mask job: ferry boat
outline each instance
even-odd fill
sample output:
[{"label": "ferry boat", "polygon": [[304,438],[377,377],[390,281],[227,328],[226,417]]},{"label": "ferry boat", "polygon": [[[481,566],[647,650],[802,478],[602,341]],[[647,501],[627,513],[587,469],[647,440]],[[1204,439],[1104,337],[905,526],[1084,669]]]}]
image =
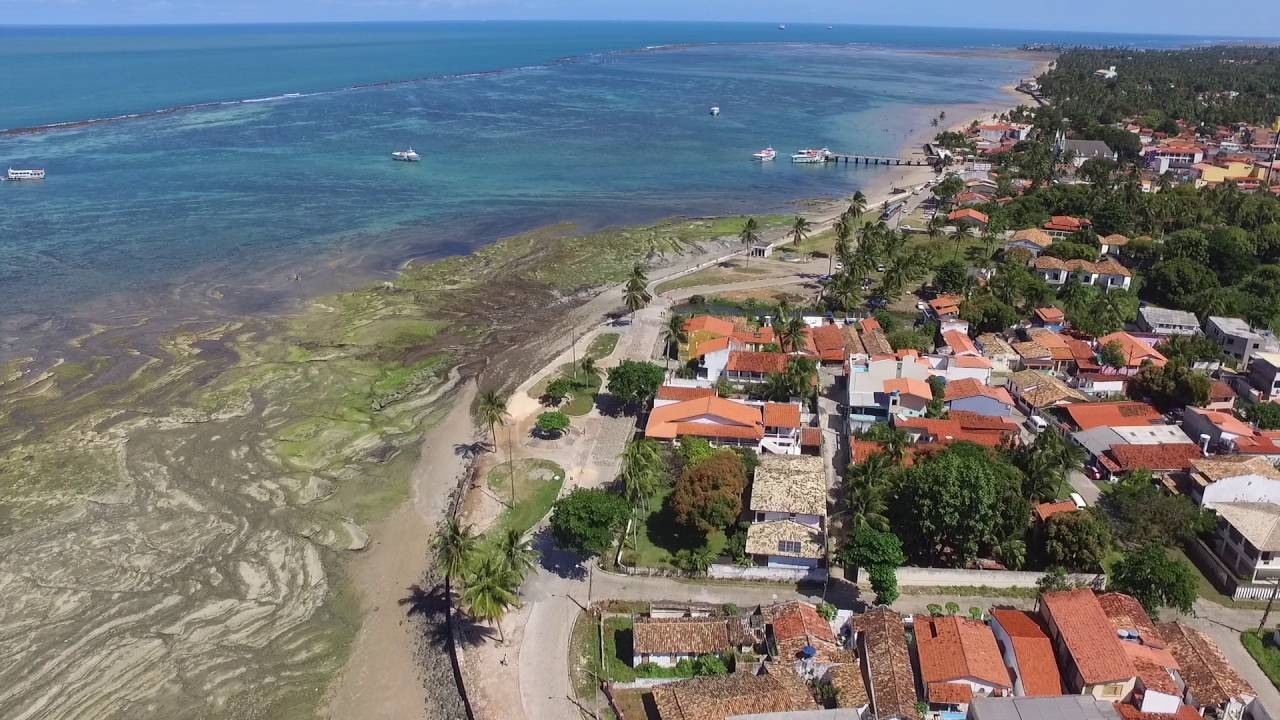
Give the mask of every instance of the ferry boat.
[{"label": "ferry boat", "polygon": [[827,148],[817,149],[810,148],[798,152],[792,155],[791,159],[793,163],[806,164],[826,163],[830,158],[831,153]]},{"label": "ferry boat", "polygon": [[18,169],[8,168],[7,173],[7,180],[11,181],[40,180],[44,179],[46,174],[44,169]]},{"label": "ferry boat", "polygon": [[392,154],[392,159],[396,161],[409,162],[417,162],[420,160],[420,156],[411,147],[406,150],[400,151],[394,151]]},{"label": "ferry boat", "polygon": [[773,161],[776,157],[776,152],[772,147],[768,147],[753,154],[753,158],[758,161],[764,162]]},{"label": "ferry boat", "polygon": [[721,112],[720,107],[716,106],[711,106],[709,113],[712,116],[719,116]]}]

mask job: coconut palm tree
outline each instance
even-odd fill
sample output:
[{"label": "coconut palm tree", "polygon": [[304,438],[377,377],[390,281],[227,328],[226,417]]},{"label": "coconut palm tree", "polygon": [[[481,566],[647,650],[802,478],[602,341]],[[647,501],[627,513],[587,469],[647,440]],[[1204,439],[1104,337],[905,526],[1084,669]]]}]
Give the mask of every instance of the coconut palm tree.
[{"label": "coconut palm tree", "polygon": [[798,245],[808,238],[811,227],[810,221],[801,216],[797,215],[794,219],[789,234],[792,240],[792,245]]},{"label": "coconut palm tree", "polygon": [[656,493],[662,466],[662,461],[659,449],[656,443],[650,440],[637,440],[628,443],[621,456],[623,462],[621,474],[624,495],[631,504],[633,515],[633,545],[638,542],[638,532],[639,525],[634,516],[646,507]]},{"label": "coconut palm tree", "polygon": [[627,288],[646,289],[648,284],[648,279],[644,271],[644,268],[640,263],[634,264],[626,284]]},{"label": "coconut palm tree", "polygon": [[846,254],[851,250],[849,242],[853,232],[852,226],[843,215],[834,222],[833,227],[835,235],[835,242],[833,252],[829,257],[829,265],[828,276],[832,275],[834,271],[833,263],[837,256],[843,261]]},{"label": "coconut palm tree", "polygon": [[509,416],[507,410],[508,396],[495,389],[489,389],[480,395],[473,409],[473,417],[478,421],[489,426],[491,437],[495,451],[497,447],[496,434],[496,426],[504,425]]},{"label": "coconut palm tree", "polygon": [[796,356],[789,359],[784,375],[788,386],[794,395],[807,398],[815,392],[815,382],[818,376],[817,362],[811,357]]},{"label": "coconut palm tree", "polygon": [[450,577],[460,576],[465,570],[476,551],[477,539],[469,526],[462,525],[457,518],[452,516],[446,519],[444,527],[434,540],[433,547],[437,566],[443,573],[448,584]]},{"label": "coconut palm tree", "polygon": [[515,577],[517,585],[536,564],[537,553],[526,536],[515,528],[510,528],[500,537],[497,549],[498,556],[505,568]]},{"label": "coconut palm tree", "polygon": [[679,360],[679,352],[680,346],[689,340],[686,328],[687,318],[680,314],[672,312],[667,318],[663,331],[663,338],[667,351],[666,361],[668,368],[671,355],[675,355]]},{"label": "coconut palm tree", "polygon": [[851,225],[856,223],[867,210],[867,199],[861,190],[855,192],[851,198],[848,206],[843,215]]},{"label": "coconut palm tree", "polygon": [[824,297],[827,305],[832,309],[850,312],[859,306],[862,299],[861,290],[856,279],[850,272],[846,271],[837,276],[826,287],[824,291]]},{"label": "coconut palm tree", "polygon": [[740,240],[748,250],[746,265],[749,266],[750,248],[760,240],[759,229],[759,225],[754,217],[747,217],[741,230],[738,236]]},{"label": "coconut palm tree", "polygon": [[462,594],[463,602],[469,615],[480,621],[494,622],[499,632],[500,643],[504,643],[505,639],[500,622],[503,615],[517,603],[516,586],[513,575],[498,557],[490,556],[484,559],[469,577]]},{"label": "coconut palm tree", "polygon": [[960,246],[966,241],[974,238],[974,231],[972,227],[968,225],[962,224],[957,226],[953,235],[954,245],[953,258],[958,258]]},{"label": "coconut palm tree", "polygon": [[588,382],[599,375],[599,371],[596,359],[589,355],[585,355],[578,363],[578,371],[584,378],[584,380]]},{"label": "coconut palm tree", "polygon": [[851,530],[867,525],[879,530],[887,530],[889,523],[886,515],[887,505],[885,494],[886,482],[894,468],[888,456],[881,452],[876,452],[862,462],[851,466],[847,469],[844,483],[845,499]]},{"label": "coconut palm tree", "polygon": [[652,297],[644,287],[636,288],[628,285],[624,290],[623,296],[624,304],[631,313],[633,322],[635,313],[639,310],[647,306],[652,299]]},{"label": "coconut palm tree", "polygon": [[948,222],[945,215],[935,214],[928,222],[926,226],[926,232],[931,241],[935,243],[943,237],[945,228]]},{"label": "coconut palm tree", "polygon": [[779,344],[784,352],[796,353],[802,351],[804,347],[808,329],[803,318],[797,313],[789,317],[780,316],[774,328]]}]

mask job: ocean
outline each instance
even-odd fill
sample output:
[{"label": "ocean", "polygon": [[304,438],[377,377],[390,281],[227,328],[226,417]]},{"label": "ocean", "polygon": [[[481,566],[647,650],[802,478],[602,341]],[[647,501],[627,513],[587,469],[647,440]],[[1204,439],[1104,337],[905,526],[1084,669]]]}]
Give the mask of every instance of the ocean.
[{"label": "ocean", "polygon": [[[235,285],[305,272],[318,259],[367,271],[388,270],[408,258],[462,252],[505,235],[550,223],[574,222],[585,228],[652,220],[673,215],[776,211],[799,199],[849,194],[886,170],[791,166],[785,156],[805,146],[890,156],[941,107],[996,103],[1002,86],[1030,73],[1031,61],[980,51],[1034,42],[1175,45],[1195,39],[931,29],[676,23],[573,23],[562,22],[107,28],[1,28],[0,44],[0,129],[0,166],[47,168],[43,183],[0,183],[0,306],[28,318],[54,317],[135,293],[162,298],[184,287],[220,288],[205,296],[236,297]],[[393,163],[389,153],[412,145],[422,156],[418,164]],[[751,163],[751,153],[770,144],[780,152],[777,164]]]}]

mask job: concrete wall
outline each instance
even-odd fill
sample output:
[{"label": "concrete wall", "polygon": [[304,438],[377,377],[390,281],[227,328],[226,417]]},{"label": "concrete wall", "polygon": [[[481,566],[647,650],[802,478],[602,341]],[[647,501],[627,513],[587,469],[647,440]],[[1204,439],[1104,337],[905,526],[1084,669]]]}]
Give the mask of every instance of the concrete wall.
[{"label": "concrete wall", "polygon": [[823,568],[785,568],[763,567],[741,567],[733,565],[712,565],[708,573],[709,577],[717,579],[727,579],[780,582],[824,582],[827,577],[827,570]]},{"label": "concrete wall", "polygon": [[[900,586],[946,587],[951,586],[1007,588],[1035,588],[1038,580],[1045,574],[1041,572],[904,567],[897,570],[897,579]],[[1067,576],[1071,582],[1090,584],[1096,582],[1105,585],[1105,576],[1090,574],[1071,574]],[[867,582],[868,572],[859,572],[859,582]]]}]

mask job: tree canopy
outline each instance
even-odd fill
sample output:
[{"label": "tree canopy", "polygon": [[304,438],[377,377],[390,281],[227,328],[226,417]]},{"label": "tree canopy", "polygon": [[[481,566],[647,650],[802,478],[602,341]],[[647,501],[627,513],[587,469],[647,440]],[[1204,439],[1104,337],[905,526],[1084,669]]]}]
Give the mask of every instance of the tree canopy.
[{"label": "tree canopy", "polygon": [[607,391],[622,404],[633,407],[646,403],[653,398],[665,377],[665,372],[662,367],[652,363],[624,359],[620,364],[608,370]]},{"label": "tree canopy", "polygon": [[1075,572],[1093,572],[1101,569],[1101,564],[1111,545],[1111,529],[1107,520],[1094,507],[1081,511],[1054,514],[1048,521],[1045,531],[1045,550],[1046,562],[1051,566],[1059,566]]},{"label": "tree canopy", "polygon": [[747,481],[747,470],[739,454],[730,449],[721,449],[685,470],[676,481],[672,501],[677,520],[683,525],[706,532],[725,528],[734,523],[742,509],[742,497]]},{"label": "tree canopy", "polygon": [[583,554],[600,554],[610,547],[629,514],[630,509],[626,499],[620,495],[601,489],[576,488],[555,503],[551,514],[550,525],[557,544],[561,547]]},{"label": "tree canopy", "polygon": [[1153,544],[1148,544],[1118,561],[1112,569],[1110,580],[1111,589],[1129,594],[1139,601],[1149,613],[1156,614],[1161,608],[1168,607],[1189,613],[1197,595],[1197,583],[1194,570],[1185,562],[1169,556],[1164,547]]}]

